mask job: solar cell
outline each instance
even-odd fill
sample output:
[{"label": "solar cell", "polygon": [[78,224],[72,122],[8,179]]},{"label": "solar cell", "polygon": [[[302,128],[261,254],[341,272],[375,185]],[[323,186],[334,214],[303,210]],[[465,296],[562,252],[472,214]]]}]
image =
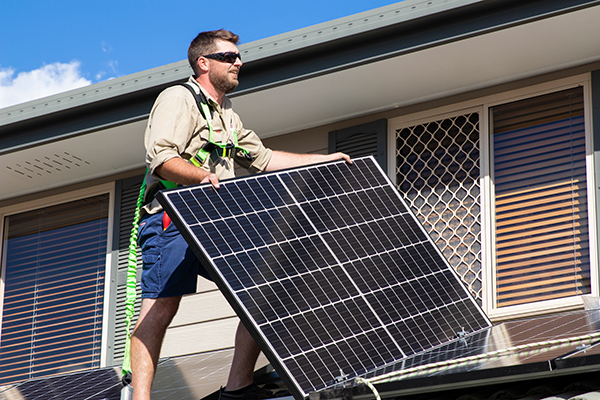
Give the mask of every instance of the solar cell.
[{"label": "solar cell", "polygon": [[488,327],[490,323],[372,157],[356,159],[352,165],[341,161],[223,181],[218,190],[207,184],[160,192],[158,199],[258,343],[293,394],[298,399],[453,340],[460,331],[475,332]]}]

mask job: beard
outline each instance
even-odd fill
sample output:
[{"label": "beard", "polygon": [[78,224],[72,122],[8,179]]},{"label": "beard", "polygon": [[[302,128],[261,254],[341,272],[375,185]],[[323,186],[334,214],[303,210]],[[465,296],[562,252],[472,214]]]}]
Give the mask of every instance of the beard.
[{"label": "beard", "polygon": [[227,72],[220,74],[215,71],[211,70],[209,73],[209,79],[212,85],[217,89],[221,91],[226,94],[230,93],[238,86],[239,82],[237,79],[233,79]]}]

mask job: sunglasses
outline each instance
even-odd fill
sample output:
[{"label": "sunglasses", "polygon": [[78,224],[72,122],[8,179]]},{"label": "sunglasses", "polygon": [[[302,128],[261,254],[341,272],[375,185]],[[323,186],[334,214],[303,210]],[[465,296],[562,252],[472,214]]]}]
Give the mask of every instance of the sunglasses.
[{"label": "sunglasses", "polygon": [[222,53],[217,53],[209,54],[201,56],[202,57],[216,60],[221,61],[232,64],[235,63],[237,58],[241,60],[241,56],[239,53],[231,52],[220,52]]}]

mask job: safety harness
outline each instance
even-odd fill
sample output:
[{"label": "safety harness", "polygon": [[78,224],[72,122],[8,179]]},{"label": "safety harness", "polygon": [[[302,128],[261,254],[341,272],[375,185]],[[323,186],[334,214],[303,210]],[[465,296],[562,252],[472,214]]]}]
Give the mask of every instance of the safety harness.
[{"label": "safety harness", "polygon": [[[126,285],[126,304],[125,308],[126,320],[126,339],[122,371],[122,380],[124,387],[121,398],[130,398],[132,389],[130,385],[132,376],[131,369],[131,355],[130,351],[131,339],[131,321],[134,315],[136,295],[137,277],[137,244],[139,227],[141,216],[141,208],[152,200],[159,190],[174,188],[179,186],[173,182],[162,180],[147,193],[147,179],[150,171],[147,170],[138,196],[130,238]],[[216,163],[222,158],[232,158],[241,152],[247,160],[252,161],[252,155],[238,144],[237,132],[233,129],[233,143],[219,143],[213,142],[213,135],[212,118],[213,110],[202,91],[197,92],[188,82],[180,84],[189,90],[195,98],[201,114],[207,122],[209,133],[209,140],[190,161],[194,166],[201,167],[209,157],[212,163]]]},{"label": "safety harness", "polygon": [[213,163],[217,162],[220,158],[233,158],[237,152],[241,152],[250,162],[253,158],[247,150],[239,146],[237,134],[236,130],[233,130],[233,143],[217,143],[213,141],[213,137],[214,131],[212,125],[212,116],[213,110],[208,104],[208,102],[202,91],[197,92],[192,86],[186,83],[182,85],[188,89],[192,93],[196,100],[200,112],[207,122],[209,133],[209,140],[190,160],[195,166],[199,167],[204,164],[205,160],[209,157]]}]

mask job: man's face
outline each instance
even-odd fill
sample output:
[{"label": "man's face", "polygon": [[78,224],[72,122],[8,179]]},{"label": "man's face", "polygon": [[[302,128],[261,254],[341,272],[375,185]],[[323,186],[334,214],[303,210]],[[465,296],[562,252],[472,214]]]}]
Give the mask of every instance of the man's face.
[{"label": "man's face", "polygon": [[[209,79],[214,88],[226,94],[231,92],[238,86],[238,74],[242,63],[239,57],[235,61],[233,64],[222,61],[211,59],[208,60],[210,65],[209,74]],[[229,52],[240,53],[236,45],[230,42],[220,40],[216,42],[216,48],[215,53]]]}]

